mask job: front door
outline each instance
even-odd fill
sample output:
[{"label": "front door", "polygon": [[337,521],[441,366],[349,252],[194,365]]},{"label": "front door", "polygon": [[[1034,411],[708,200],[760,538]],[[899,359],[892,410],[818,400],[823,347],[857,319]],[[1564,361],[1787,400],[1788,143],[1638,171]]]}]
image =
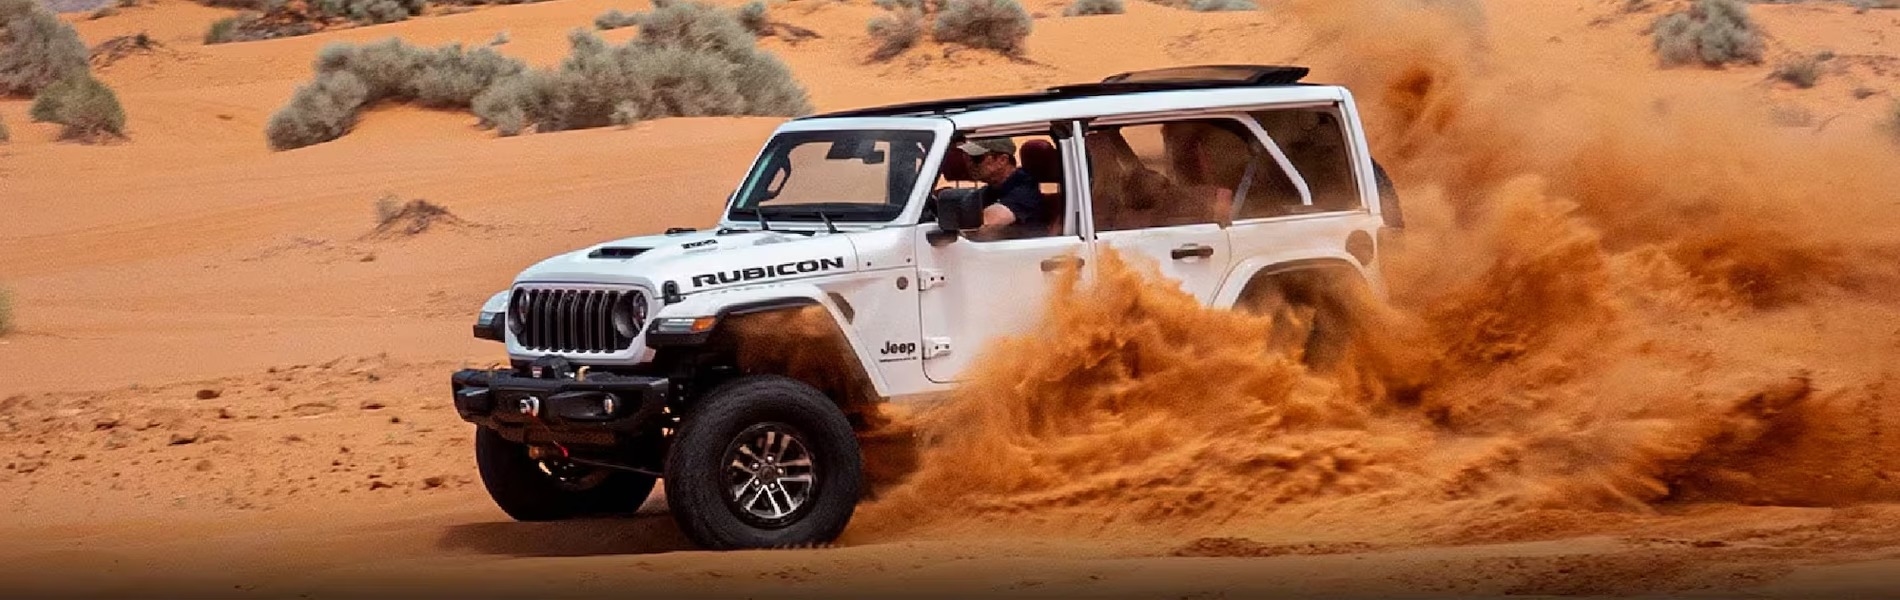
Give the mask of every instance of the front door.
[{"label": "front door", "polygon": [[[1074,220],[1076,197],[1065,192],[1076,180],[1070,167],[1077,156],[1066,140],[1059,141],[1046,134],[1008,136],[1018,148],[1018,165],[1037,179],[1057,223],[1053,227],[994,238],[964,236],[939,246],[931,244],[926,233],[935,229],[934,225],[921,226],[917,238],[922,336],[919,347],[926,376],[933,382],[948,383],[963,379],[972,363],[999,338],[1028,333],[1046,309],[1052,291],[1067,269],[1086,269],[1092,251]],[[961,175],[947,178],[950,184],[979,185]]]}]

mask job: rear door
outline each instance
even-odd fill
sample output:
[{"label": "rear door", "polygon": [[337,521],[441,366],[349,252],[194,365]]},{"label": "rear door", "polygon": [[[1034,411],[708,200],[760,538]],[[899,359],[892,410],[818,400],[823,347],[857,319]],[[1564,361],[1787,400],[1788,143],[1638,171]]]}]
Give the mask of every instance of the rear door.
[{"label": "rear door", "polygon": [[1090,211],[1097,249],[1113,250],[1127,260],[1139,256],[1157,266],[1160,273],[1205,304],[1212,303],[1234,257],[1226,229],[1233,216],[1235,193],[1242,191],[1247,165],[1259,146],[1243,122],[1226,116],[1138,120],[1092,125],[1085,137],[1090,179]]}]

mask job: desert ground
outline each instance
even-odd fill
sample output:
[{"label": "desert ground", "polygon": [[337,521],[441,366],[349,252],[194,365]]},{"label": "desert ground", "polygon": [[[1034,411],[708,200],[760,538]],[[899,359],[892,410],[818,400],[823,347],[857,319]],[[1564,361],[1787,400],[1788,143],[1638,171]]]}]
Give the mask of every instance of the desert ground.
[{"label": "desert ground", "polygon": [[[183,0],[152,0],[97,20],[66,14],[87,43],[144,31],[162,47],[95,69],[126,106],[128,139],[101,145],[59,142],[57,125],[27,123],[28,99],[0,99],[13,139],[0,150],[0,284],[12,292],[15,330],[0,340],[0,588],[10,597],[1117,597],[1138,598],[1575,596],[1756,598],[1900,597],[1900,407],[1895,404],[1900,352],[1900,146],[1886,124],[1900,90],[1900,9],[1859,11],[1844,3],[1752,4],[1769,56],[1762,65],[1659,68],[1645,29],[1670,3],[1629,11],[1624,0],[1483,0],[1400,10],[1378,2],[1271,2],[1254,11],[1200,13],[1134,0],[1121,15],[1064,18],[1059,0],[1027,0],[1037,19],[1021,58],[927,42],[888,61],[869,61],[865,21],[882,11],[867,0],[782,0],[771,17],[818,33],[813,39],[762,38],[825,110],[1088,81],[1122,71],[1194,63],[1290,63],[1314,66],[1313,80],[1351,85],[1418,232],[1396,269],[1394,330],[1430,337],[1436,356],[1399,356],[1366,374],[1374,389],[1404,378],[1434,390],[1416,405],[1372,401],[1367,386],[1308,382],[1281,362],[1202,362],[1183,373],[1276,382],[1272,424],[1255,427],[1187,406],[1258,407],[1259,393],[1219,386],[1161,388],[1115,409],[1050,385],[1003,387],[1063,368],[1072,351],[1032,340],[999,349],[986,383],[1028,409],[1060,405],[1100,438],[1003,437],[1003,417],[977,410],[909,486],[871,504],[832,548],[725,553],[690,550],[656,493],[637,519],[517,524],[493,507],[475,476],[471,427],[455,418],[446,394],[452,369],[504,360],[499,346],[469,336],[477,306],[539,258],[603,240],[709,223],[778,118],[669,118],[613,127],[498,138],[465,112],[378,106],[340,140],[282,152],[265,145],[264,123],[310,75],[314,54],[332,41],[484,44],[506,31],[500,52],[542,66],[566,55],[566,35],[608,9],[646,10],[644,0],[550,0],[265,41],[204,45],[207,24],[235,12]],[[1241,345],[1221,316],[1168,304],[1165,290],[1132,285],[1170,309],[1108,314],[1131,299],[1103,291],[1072,297],[1049,326],[1084,332],[1137,322],[1161,341],[1217,354]],[[376,200],[388,195],[442,204],[462,220],[414,235],[374,236]],[[1779,59],[1831,50],[1815,87],[1790,86],[1768,76]],[[1133,441],[1150,455],[1084,459],[1078,447]],[[1055,484],[1060,469],[1088,474]]]}]

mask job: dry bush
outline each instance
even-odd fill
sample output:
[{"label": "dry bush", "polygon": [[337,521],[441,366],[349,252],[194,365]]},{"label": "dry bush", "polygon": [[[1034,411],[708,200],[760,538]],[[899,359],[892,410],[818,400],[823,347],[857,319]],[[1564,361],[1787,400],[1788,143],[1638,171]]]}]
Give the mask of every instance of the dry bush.
[{"label": "dry bush", "polygon": [[382,197],[375,203],[376,227],[363,238],[368,239],[388,239],[411,236],[424,233],[437,224],[461,225],[466,223],[442,206],[420,199],[404,202],[396,195],[390,194]]},{"label": "dry bush", "polygon": [[339,17],[365,24],[378,24],[395,22],[404,20],[423,11],[425,7],[425,0],[315,0],[310,5],[320,14],[327,17]]},{"label": "dry bush", "polygon": [[742,26],[756,36],[762,36],[771,34],[771,24],[768,17],[767,8],[762,0],[753,0],[740,7],[737,11],[737,19]]},{"label": "dry bush", "polygon": [[0,143],[5,143],[10,141],[10,133],[5,124],[4,120],[0,120]]},{"label": "dry bush", "polygon": [[871,55],[872,60],[887,60],[900,54],[914,46],[923,34],[923,14],[915,9],[904,8],[875,17],[867,23],[867,32],[876,43]]},{"label": "dry bush", "polygon": [[73,28],[33,0],[0,0],[0,96],[29,96],[56,82],[87,71],[88,50]]},{"label": "dry bush", "polygon": [[612,9],[596,18],[594,24],[597,30],[609,30],[639,25],[644,13],[632,12],[624,12],[618,9]]},{"label": "dry bush", "polygon": [[1198,12],[1215,12],[1255,10],[1259,7],[1250,0],[1190,0],[1187,4],[1187,9]]},{"label": "dry bush", "polygon": [[576,31],[570,35],[571,53],[557,69],[525,73],[501,80],[473,100],[473,112],[504,135],[515,135],[530,127],[543,132],[630,124],[638,120],[682,116],[799,116],[811,112],[808,95],[781,61],[757,48],[755,38],[732,13],[701,2],[664,2],[654,11],[641,15],[639,35],[621,47],[610,46],[590,32]]},{"label": "dry bush", "polygon": [[1125,6],[1122,0],[1076,0],[1064,9],[1064,16],[1083,16],[1121,14],[1125,13]]},{"label": "dry bush", "polygon": [[1032,27],[1032,19],[1016,0],[947,0],[937,14],[932,31],[933,38],[938,42],[998,51],[1006,55],[1020,55]]},{"label": "dry bush", "polygon": [[30,117],[37,122],[49,122],[63,125],[61,139],[93,142],[124,137],[125,114],[114,92],[102,83],[84,73],[63,79],[44,88],[35,98],[30,110]]},{"label": "dry bush", "polygon": [[296,91],[289,104],[272,116],[266,134],[272,149],[285,150],[333,140],[347,132],[363,106],[380,101],[411,103],[430,108],[468,108],[475,97],[501,79],[523,73],[525,66],[488,48],[464,49],[458,42],[431,49],[411,46],[393,38],[367,45],[333,44],[320,51],[315,63],[316,79]]},{"label": "dry bush", "polygon": [[1817,83],[1821,69],[1821,58],[1817,56],[1804,56],[1778,64],[1771,76],[1782,81],[1790,83],[1800,88],[1811,88]]},{"label": "dry bush", "polygon": [[1686,11],[1667,14],[1653,25],[1653,46],[1664,66],[1673,66],[1698,62],[1711,67],[1732,63],[1758,64],[1763,60],[1764,44],[1760,32],[1749,17],[1747,6],[1738,0],[1695,0]]},{"label": "dry bush", "polygon": [[11,294],[5,287],[0,287],[0,335],[5,335],[12,332],[14,327],[13,323],[12,302]]}]

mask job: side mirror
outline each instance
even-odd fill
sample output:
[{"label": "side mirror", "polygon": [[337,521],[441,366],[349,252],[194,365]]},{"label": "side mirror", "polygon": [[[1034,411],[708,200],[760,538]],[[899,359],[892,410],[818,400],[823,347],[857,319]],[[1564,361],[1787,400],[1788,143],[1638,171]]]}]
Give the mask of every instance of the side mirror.
[{"label": "side mirror", "polygon": [[982,212],[983,208],[981,190],[977,188],[942,189],[935,199],[935,215],[939,230],[932,233],[930,238],[933,244],[940,245],[953,241],[964,231],[980,228],[982,224]]}]

